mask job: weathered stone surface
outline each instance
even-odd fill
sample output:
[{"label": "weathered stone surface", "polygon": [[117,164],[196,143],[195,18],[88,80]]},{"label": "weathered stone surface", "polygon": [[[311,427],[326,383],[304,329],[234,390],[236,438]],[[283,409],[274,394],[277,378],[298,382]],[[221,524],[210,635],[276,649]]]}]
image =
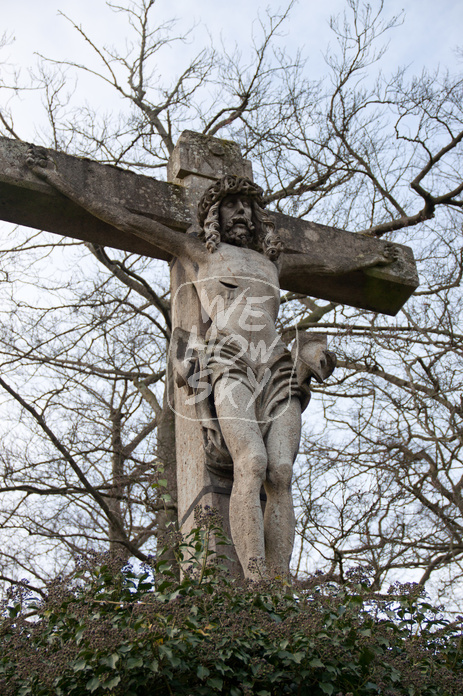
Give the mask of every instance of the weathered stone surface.
[{"label": "weathered stone surface", "polygon": [[[384,313],[394,315],[417,287],[418,281],[412,251],[407,247],[397,244],[398,258],[392,265],[333,276],[307,272],[307,262],[314,257],[323,258],[327,251],[341,257],[367,255],[386,246],[382,241],[283,215],[276,214],[277,227],[285,247],[281,285],[283,289]],[[182,185],[163,182],[114,167],[48,150],[55,159],[61,172],[79,186],[88,188],[126,206],[132,211],[153,218],[173,229],[185,230],[196,224],[196,209],[198,196],[215,177],[211,171],[212,165],[218,163],[220,173],[227,162],[231,173],[243,175],[248,171],[247,164],[240,164],[235,144],[206,137],[209,165],[201,168],[189,148],[185,154],[186,141],[191,145],[191,140],[181,138],[172,158],[171,172]],[[125,233],[91,215],[32,174],[26,165],[27,143],[0,137],[0,219],[136,253],[167,260],[171,258],[166,252],[132,234]],[[214,143],[225,151],[225,155],[214,154]],[[195,168],[201,171],[195,175]]]},{"label": "weathered stone surface", "polygon": [[189,185],[184,180],[189,176],[201,177],[211,180],[230,174],[252,178],[252,167],[250,162],[242,158],[239,146],[231,141],[215,138],[190,131],[183,131],[170,158],[167,169],[167,177],[170,182]]},{"label": "weathered stone surface", "polygon": [[[270,259],[240,243],[237,238],[243,234],[251,236],[257,219],[243,196],[227,197],[225,186],[222,192],[222,203],[215,213],[211,202],[211,212],[219,218],[222,238],[226,243],[208,253],[202,241],[192,254],[186,249],[172,267],[173,311],[172,363],[177,386],[174,405],[177,419],[177,468],[179,517],[186,529],[190,528],[195,502],[211,504],[222,512],[243,572],[248,577],[258,577],[258,572],[249,565],[253,559],[281,574],[288,572],[294,534],[294,516],[290,487],[293,461],[299,445],[301,405],[291,359],[276,331],[275,324],[279,306],[278,268]],[[263,515],[261,501],[261,487],[272,481]],[[177,353],[176,333],[183,332]],[[231,495],[227,496],[231,472],[233,476]]]},{"label": "weathered stone surface", "polygon": [[[144,255],[169,260],[169,254],[132,234],[124,233],[90,214],[34,175],[26,165],[27,143],[0,137],[0,218],[10,222]],[[111,199],[133,211],[154,219],[174,229],[186,230],[190,224],[190,210],[184,188],[112,166],[101,164],[50,150],[45,150],[56,162],[60,171],[79,188],[88,190]]]},{"label": "weathered stone surface", "polygon": [[[186,403],[185,389],[175,384],[173,393],[168,393],[168,403],[175,413],[176,450],[177,454],[177,499],[179,523],[185,535],[195,526],[194,515],[195,506],[199,505],[217,509],[222,517],[224,531],[231,538],[229,507],[232,484],[230,479],[212,474],[207,467],[202,428],[197,416],[195,406]],[[202,320],[201,311],[194,288],[188,280],[180,260],[176,259],[171,267],[172,311],[172,325],[190,333],[193,326],[197,327],[201,336],[205,336],[207,327]],[[235,575],[242,575],[242,570],[235,550],[232,546],[219,550],[228,557],[227,567]],[[215,548],[215,540],[212,540],[212,548]]]},{"label": "weathered stone surface", "polygon": [[[184,387],[174,384],[174,392],[168,395],[168,403],[175,412],[177,467],[177,495],[178,517],[183,533],[187,534],[195,525],[194,512],[197,505],[218,510],[223,522],[223,529],[231,540],[232,536],[230,524],[230,498],[232,490],[232,480],[209,471],[204,444],[203,430],[194,405],[187,403],[187,395]],[[168,178],[184,187],[189,214],[190,232],[198,234],[197,211],[198,201],[206,188],[216,179],[217,171],[239,175],[249,174],[250,167],[245,166],[238,146],[228,141],[218,141],[187,131],[181,135],[168,164]],[[175,259],[171,267],[172,324],[174,333],[178,328],[189,334],[194,327],[201,339],[205,339],[209,324],[204,322],[197,294],[186,273],[180,259]],[[233,575],[244,576],[234,545],[228,546],[224,549],[216,548],[215,539],[211,539],[211,548],[226,556],[225,564]],[[204,162],[194,153],[201,152]]]},{"label": "weathered stone surface", "polygon": [[[247,577],[258,579],[260,572],[287,574],[293,545],[295,522],[291,492],[292,467],[299,445],[302,407],[309,403],[308,386],[313,375],[320,381],[331,374],[335,361],[324,345],[312,341],[313,350],[306,349],[304,370],[296,372],[292,359],[277,333],[275,325],[280,302],[278,254],[270,259],[269,249],[280,244],[271,220],[260,207],[260,189],[248,180],[228,175],[216,183],[204,196],[204,240],[177,252],[178,256],[172,267],[173,330],[170,356],[176,384],[173,407],[176,415],[178,503],[179,518],[185,531],[192,527],[195,504],[210,505],[221,511],[226,529],[234,542],[228,553],[231,564],[238,557],[242,573]],[[268,496],[262,510],[262,485]]]},{"label": "weathered stone surface", "polygon": [[394,244],[397,254],[397,260],[386,266],[378,266],[336,275],[307,273],[307,269],[314,259],[326,259],[329,255],[332,266],[339,268],[346,259],[357,260],[360,266],[363,259],[369,257],[374,249],[384,254],[388,242],[307,221],[292,218],[285,215],[275,214],[276,224],[284,246],[283,266],[280,278],[282,288],[315,297],[391,315],[395,315],[419,285],[415,262],[412,250],[404,245]]}]

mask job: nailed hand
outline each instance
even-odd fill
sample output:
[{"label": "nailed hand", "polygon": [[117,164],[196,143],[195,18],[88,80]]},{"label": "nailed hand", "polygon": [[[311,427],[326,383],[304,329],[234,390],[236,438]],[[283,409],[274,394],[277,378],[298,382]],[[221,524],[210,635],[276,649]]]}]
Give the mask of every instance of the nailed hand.
[{"label": "nailed hand", "polygon": [[47,169],[49,170],[55,168],[55,163],[48,155],[47,151],[43,147],[38,147],[32,144],[29,147],[27,151],[26,162],[29,168],[37,175],[45,179]]},{"label": "nailed hand", "polygon": [[375,265],[384,266],[391,264],[397,260],[399,256],[399,248],[394,244],[389,242],[385,244],[384,252],[382,252],[382,256]]}]

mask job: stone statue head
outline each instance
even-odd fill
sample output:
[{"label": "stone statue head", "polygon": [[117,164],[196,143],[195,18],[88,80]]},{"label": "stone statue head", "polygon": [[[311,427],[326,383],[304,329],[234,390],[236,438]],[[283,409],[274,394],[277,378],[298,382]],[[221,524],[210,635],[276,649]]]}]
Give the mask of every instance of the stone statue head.
[{"label": "stone statue head", "polygon": [[201,199],[198,206],[198,218],[201,231],[199,236],[204,241],[209,252],[213,253],[221,241],[238,246],[250,248],[265,254],[270,260],[275,261],[281,253],[282,245],[279,237],[275,230],[275,224],[273,218],[264,209],[263,193],[262,189],[248,178],[228,175],[221,178],[206,190]]}]

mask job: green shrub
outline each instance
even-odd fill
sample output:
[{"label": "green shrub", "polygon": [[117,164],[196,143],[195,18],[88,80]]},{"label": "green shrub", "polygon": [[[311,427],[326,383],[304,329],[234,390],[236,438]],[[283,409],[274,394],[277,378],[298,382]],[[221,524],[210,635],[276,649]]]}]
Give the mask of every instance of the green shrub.
[{"label": "green shrub", "polygon": [[179,582],[162,560],[139,570],[118,564],[115,558],[103,557],[92,567],[83,567],[72,582],[58,579],[49,585],[47,597],[39,601],[26,597],[19,591],[12,595],[0,632],[0,693],[4,696],[82,696],[86,694],[120,696],[222,694],[239,695],[362,696],[461,696],[463,692],[463,648],[460,628],[439,616],[414,587],[396,588],[387,596],[378,596],[370,591],[367,578],[359,571],[353,572],[344,586],[319,575],[300,585],[277,579],[248,584],[229,577],[209,550],[210,534],[220,535],[214,514],[201,514],[200,525],[179,548],[185,575]]}]

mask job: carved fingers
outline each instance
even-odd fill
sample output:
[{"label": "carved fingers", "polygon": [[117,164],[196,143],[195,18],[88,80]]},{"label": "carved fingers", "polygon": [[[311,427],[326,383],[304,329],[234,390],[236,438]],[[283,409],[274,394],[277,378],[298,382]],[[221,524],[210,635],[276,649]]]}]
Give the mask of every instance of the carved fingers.
[{"label": "carved fingers", "polygon": [[399,255],[399,250],[397,246],[389,242],[387,243],[386,244],[384,254],[386,258],[390,259],[390,262],[396,261],[398,259]]},{"label": "carved fingers", "polygon": [[320,376],[322,377],[322,381],[325,381],[333,372],[337,365],[337,357],[335,353],[331,351],[325,350],[324,353],[324,357],[320,364]]},{"label": "carved fingers", "polygon": [[314,333],[308,334],[302,332],[298,334],[298,339],[293,346],[292,351],[292,356],[296,364],[296,372],[297,380],[300,386],[305,383],[309,384],[313,377],[319,383],[324,382],[332,373],[336,366],[336,355],[327,349],[327,338],[325,334]]},{"label": "carved fingers", "polygon": [[386,266],[398,260],[399,254],[399,250],[397,246],[390,242],[386,242],[384,250],[382,256],[377,265]]},{"label": "carved fingers", "polygon": [[27,150],[26,161],[29,168],[38,176],[46,179],[49,172],[56,170],[56,166],[53,160],[49,156],[45,149],[31,144]]}]

